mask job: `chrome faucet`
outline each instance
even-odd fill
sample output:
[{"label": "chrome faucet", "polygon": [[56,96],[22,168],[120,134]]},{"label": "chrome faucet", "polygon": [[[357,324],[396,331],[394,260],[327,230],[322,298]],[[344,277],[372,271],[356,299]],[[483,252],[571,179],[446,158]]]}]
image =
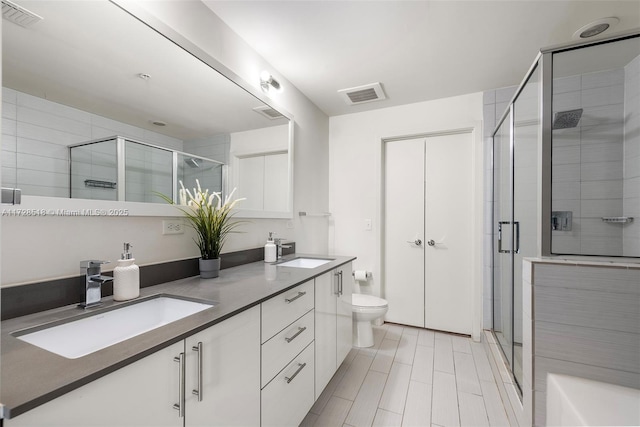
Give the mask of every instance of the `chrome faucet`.
[{"label": "chrome faucet", "polygon": [[97,306],[101,304],[101,285],[108,282],[112,281],[113,277],[101,275],[101,265],[110,263],[110,261],[90,260],[80,261],[81,274],[85,276],[85,287],[86,291],[85,302],[78,305],[80,307],[85,309]]},{"label": "chrome faucet", "polygon": [[274,242],[277,248],[277,256],[276,260],[281,259],[283,254],[282,253],[282,249],[284,248],[288,249],[292,247],[293,246],[287,245],[283,245],[282,243],[282,239],[278,238],[276,238],[275,237]]}]

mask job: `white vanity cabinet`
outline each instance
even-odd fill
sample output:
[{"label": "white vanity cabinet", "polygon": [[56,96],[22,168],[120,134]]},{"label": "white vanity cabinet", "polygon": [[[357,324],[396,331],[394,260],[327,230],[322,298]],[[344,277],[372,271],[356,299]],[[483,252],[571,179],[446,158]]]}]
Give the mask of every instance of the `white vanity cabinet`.
[{"label": "white vanity cabinet", "polygon": [[261,423],[262,427],[273,426],[297,426],[304,418],[315,401],[314,378],[314,320],[314,280],[310,280],[294,288],[262,303],[262,358]]},{"label": "white vanity cabinet", "polygon": [[179,402],[178,388],[179,384],[179,363],[174,361],[174,357],[184,351],[184,342],[180,341],[153,354],[31,410],[15,418],[3,420],[5,427],[49,427],[130,426],[183,427],[183,420],[172,406]]},{"label": "white vanity cabinet", "polygon": [[256,306],[194,335],[25,413],[13,419],[4,420],[4,425],[10,427],[26,426],[35,427],[141,426],[166,427],[258,425],[260,420],[260,308]]},{"label": "white vanity cabinet", "polygon": [[316,330],[315,347],[316,376],[315,381],[315,397],[318,398],[338,368],[352,348],[352,311],[351,306],[352,284],[352,266],[350,262],[329,272],[315,278],[315,326]]},{"label": "white vanity cabinet", "polygon": [[185,363],[186,367],[185,390],[185,427],[208,426],[257,426],[260,422],[260,308],[256,306],[190,337],[185,340]]}]

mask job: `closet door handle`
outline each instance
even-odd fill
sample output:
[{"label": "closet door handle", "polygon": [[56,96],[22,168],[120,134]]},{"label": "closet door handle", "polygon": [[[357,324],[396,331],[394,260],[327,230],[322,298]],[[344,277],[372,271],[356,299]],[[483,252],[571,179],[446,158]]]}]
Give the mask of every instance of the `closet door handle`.
[{"label": "closet door handle", "polygon": [[185,353],[183,352],[176,356],[173,360],[179,364],[179,391],[178,395],[179,399],[179,402],[174,404],[173,407],[174,409],[178,410],[180,418],[184,418],[185,396]]},{"label": "closet door handle", "polygon": [[193,346],[192,350],[198,353],[197,362],[197,389],[192,390],[192,394],[196,395],[198,397],[198,401],[201,402],[203,399],[203,387],[202,389],[203,381],[203,346],[202,342],[198,342],[197,346]]},{"label": "closet door handle", "polygon": [[299,362],[298,367],[298,368],[294,373],[294,374],[289,377],[285,377],[287,384],[291,383],[296,376],[305,368],[306,364],[307,363],[302,363],[301,365]]},{"label": "closet door handle", "polygon": [[295,297],[291,298],[285,299],[285,302],[288,304],[300,298],[305,295],[306,295],[306,292],[304,291],[299,291],[297,295]]},{"label": "closet door handle", "polygon": [[289,337],[285,337],[285,341],[288,343],[290,343],[292,341],[307,329],[307,327],[298,327],[298,330],[293,336]]}]

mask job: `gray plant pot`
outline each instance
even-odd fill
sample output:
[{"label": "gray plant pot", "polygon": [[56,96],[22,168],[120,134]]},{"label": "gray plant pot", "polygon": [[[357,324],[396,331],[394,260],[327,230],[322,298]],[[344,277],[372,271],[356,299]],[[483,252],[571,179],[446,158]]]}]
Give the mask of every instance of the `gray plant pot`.
[{"label": "gray plant pot", "polygon": [[205,279],[210,278],[215,278],[219,276],[220,264],[220,258],[214,259],[204,259],[200,258],[199,263],[200,277]]}]

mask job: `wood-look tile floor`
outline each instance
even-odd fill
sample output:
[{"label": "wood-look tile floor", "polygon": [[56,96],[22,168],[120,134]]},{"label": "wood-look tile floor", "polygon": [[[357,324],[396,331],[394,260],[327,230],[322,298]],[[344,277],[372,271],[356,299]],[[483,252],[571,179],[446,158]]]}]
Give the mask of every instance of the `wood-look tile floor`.
[{"label": "wood-look tile floor", "polygon": [[423,329],[390,324],[374,328],[374,346],[366,349],[353,348],[300,426],[356,427],[373,426],[510,426],[509,421],[494,378],[489,360],[483,345],[468,338]]}]

